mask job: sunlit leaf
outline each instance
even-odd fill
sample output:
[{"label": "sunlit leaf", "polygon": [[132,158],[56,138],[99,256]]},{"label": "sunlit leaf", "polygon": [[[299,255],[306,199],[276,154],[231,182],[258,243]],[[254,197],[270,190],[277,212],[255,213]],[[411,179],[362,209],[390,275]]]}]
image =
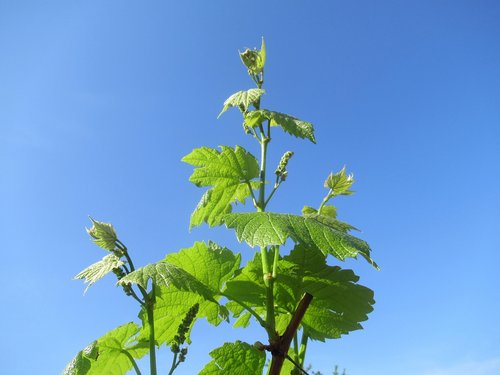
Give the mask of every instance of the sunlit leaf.
[{"label": "sunlit leaf", "polygon": [[137,341],[137,335],[140,329],[136,323],[130,322],[109,332],[78,353],[61,374],[66,375],[100,375],[104,374],[115,375],[123,375],[127,374],[129,370],[133,368],[133,359],[139,359],[149,352],[149,344],[145,341]]},{"label": "sunlit leaf", "polygon": [[308,138],[311,142],[316,143],[314,132],[314,128],[312,124],[308,122],[300,120],[290,115],[263,109],[264,110],[257,110],[249,112],[245,115],[245,124],[250,127],[255,127],[260,125],[265,121],[270,121],[270,125],[273,127],[277,126],[281,127],[284,131],[296,137],[304,139]]},{"label": "sunlit leaf", "polygon": [[350,195],[354,192],[350,190],[350,188],[354,182],[354,178],[352,174],[348,176],[345,171],[345,165],[340,172],[336,173],[331,173],[325,181],[324,183],[324,187],[331,189],[333,192],[332,196],[345,195]]},{"label": "sunlit leaf", "polygon": [[73,278],[78,279],[84,279],[84,282],[88,284],[84,292],[85,294],[90,286],[103,277],[115,269],[120,267],[125,264],[119,257],[113,254],[108,254],[99,261],[93,264],[82,271]]},{"label": "sunlit leaf", "polygon": [[314,218],[305,217],[288,214],[281,214],[265,212],[256,212],[254,213],[237,213],[229,214],[224,217],[225,224],[229,228],[235,229],[238,240],[247,242],[251,247],[256,246],[281,245],[285,243],[288,238],[307,247],[320,249],[325,255],[330,254],[341,260],[351,257],[356,258],[360,253],[371,265],[378,267],[370,257],[370,248],[367,243],[331,225],[326,224]]},{"label": "sunlit leaf", "polygon": [[226,343],[221,347],[214,350],[209,355],[214,359],[206,365],[199,373],[199,375],[224,375],[228,374],[241,375],[252,375],[261,374],[263,370],[266,358],[265,353],[256,349],[252,345],[239,341],[232,343]]},{"label": "sunlit leaf", "polygon": [[113,224],[97,221],[90,217],[91,222],[92,220],[93,226],[89,229],[87,229],[88,234],[93,238],[93,242],[100,247],[109,251],[113,251],[116,247],[117,236],[114,227],[111,225]]},{"label": "sunlit leaf", "polygon": [[313,295],[313,299],[303,319],[302,324],[311,338],[322,341],[328,338],[337,338],[342,335],[361,328],[360,322],[367,320],[367,316],[373,309],[373,291],[357,283],[360,278],[354,274],[352,270],[344,270],[337,266],[329,266],[320,250],[307,248],[301,245],[297,245],[288,256],[284,257],[279,263],[281,276],[280,281],[277,285],[276,298],[278,304],[288,310],[290,317],[303,294],[307,292]]},{"label": "sunlit leaf", "polygon": [[259,177],[259,165],[254,156],[238,145],[235,149],[223,145],[220,151],[205,147],[195,149],[181,160],[196,167],[190,178],[191,182],[200,187],[211,187],[202,197],[191,217],[190,228],[205,222],[211,226],[221,225],[224,215],[232,211],[231,203],[238,202],[244,203],[246,198],[251,195],[250,186],[254,187],[251,180]]},{"label": "sunlit leaf", "polygon": [[161,261],[156,263],[150,264],[135,270],[118,281],[118,285],[139,284],[142,288],[147,289],[149,280],[151,280],[155,286],[163,287],[174,287],[180,290],[193,292],[202,296],[206,299],[212,300],[214,299],[213,292],[209,290],[206,286],[190,274],[181,268],[178,267],[165,261]]},{"label": "sunlit leaf", "polygon": [[249,107],[257,102],[264,93],[265,91],[261,89],[254,88],[246,91],[241,91],[237,92],[232,95],[224,102],[224,106],[221,112],[219,113],[218,118],[230,107],[238,107],[242,113],[248,111]]}]

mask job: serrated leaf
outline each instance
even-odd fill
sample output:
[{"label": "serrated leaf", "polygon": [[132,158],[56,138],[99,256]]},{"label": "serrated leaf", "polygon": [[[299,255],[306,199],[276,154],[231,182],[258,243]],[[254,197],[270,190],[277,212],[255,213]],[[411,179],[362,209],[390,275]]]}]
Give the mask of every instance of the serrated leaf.
[{"label": "serrated leaf", "polygon": [[95,360],[97,357],[96,353],[98,353],[97,345],[97,341],[95,341],[82,350],[78,352],[76,356],[70,361],[63,371],[61,375],[84,375],[88,374],[92,365],[92,361],[90,360]]},{"label": "serrated leaf", "polygon": [[210,352],[210,356],[214,359],[201,370],[200,375],[217,375],[221,374],[246,375],[250,375],[261,374],[263,370],[266,356],[264,352],[259,351],[252,346],[246,343],[239,341],[232,343],[226,343],[221,347]]},{"label": "serrated leaf", "polygon": [[[263,282],[262,264],[260,256],[260,253],[256,253],[253,259],[247,262],[247,263],[238,274],[226,283],[226,287],[224,293],[235,300],[243,302],[248,305],[255,307],[264,307],[266,302],[266,289]],[[230,304],[231,311],[238,314],[241,311],[238,306],[235,311]]]},{"label": "serrated leaf", "polygon": [[264,109],[262,110],[257,110],[249,112],[245,115],[245,124],[250,127],[257,127],[265,121],[270,121],[270,126],[280,126],[285,132],[302,139],[308,138],[311,142],[316,143],[314,132],[314,128],[312,124],[289,115]]},{"label": "serrated leaf", "polygon": [[118,285],[137,284],[147,290],[149,279],[153,282],[155,286],[162,287],[170,287],[172,286],[180,290],[193,292],[200,295],[209,300],[214,300],[213,292],[188,272],[174,265],[164,261],[161,261],[156,263],[147,265],[130,273],[118,281]]},{"label": "serrated leaf", "polygon": [[87,233],[93,238],[93,242],[100,247],[109,251],[113,251],[116,247],[115,243],[117,240],[117,236],[114,228],[111,223],[106,223],[94,220],[91,216],[90,219],[94,225],[89,229],[87,229]]},{"label": "serrated leaf", "polygon": [[[170,345],[177,333],[178,327],[191,307],[198,302],[199,310],[196,319],[206,318],[209,323],[216,326],[222,322],[228,319],[228,311],[224,306],[220,305],[216,301],[208,300],[196,293],[188,291],[183,291],[172,288],[159,287],[156,291],[155,295],[154,314],[155,337],[158,346],[165,344]],[[142,309],[139,316],[143,323],[143,328],[139,337],[142,339],[147,340],[149,336],[149,325],[146,311]],[[186,336],[189,342],[189,331]]]},{"label": "serrated leaf", "polygon": [[196,242],[192,247],[180,250],[179,252],[168,254],[164,260],[180,268],[187,272],[208,288],[215,294],[220,294],[225,282],[234,275],[240,264],[241,258],[241,254],[235,254],[230,250],[211,242],[208,245],[203,242]]},{"label": "serrated leaf", "polygon": [[330,173],[330,174],[324,183],[324,187],[332,190],[333,192],[332,196],[345,195],[349,195],[353,194],[353,191],[349,190],[354,182],[354,178],[352,174],[347,175],[345,171],[345,165],[340,172],[336,173]]},{"label": "serrated leaf", "polygon": [[320,213],[316,210],[308,206],[305,206],[302,211],[302,214],[304,217],[314,219],[334,229],[342,232],[347,233],[352,230],[358,230],[349,224],[336,219],[337,214],[335,206],[324,205],[321,209]]},{"label": "serrated leaf", "polygon": [[252,247],[257,246],[264,247],[270,245],[283,245],[288,238],[307,247],[320,249],[325,255],[330,254],[341,260],[351,257],[355,258],[360,254],[377,269],[378,265],[370,258],[370,247],[366,242],[320,221],[315,218],[304,217],[288,214],[281,214],[265,212],[256,212],[254,213],[234,213],[226,215],[224,219],[226,226],[235,230],[239,241],[244,241]]},{"label": "serrated leaf", "polygon": [[68,365],[62,373],[64,375],[100,375],[104,374],[111,375],[125,375],[129,370],[133,368],[132,360],[141,358],[149,352],[149,344],[146,342],[137,341],[137,335],[140,329],[136,323],[130,322],[109,332],[81,351],[77,355]]},{"label": "serrated leaf", "polygon": [[264,90],[260,89],[253,88],[245,91],[240,91],[233,94],[224,102],[224,106],[222,110],[217,117],[218,119],[229,107],[238,107],[241,112],[247,112],[250,106],[255,104],[261,97],[265,92]]},{"label": "serrated leaf", "polygon": [[119,257],[113,254],[109,254],[104,257],[99,261],[93,264],[82,271],[73,278],[76,279],[84,279],[84,282],[88,284],[84,292],[85,294],[90,286],[103,277],[114,270],[115,268],[119,268],[125,264]]},{"label": "serrated leaf", "polygon": [[189,180],[198,186],[211,186],[210,190],[205,193],[192,214],[190,222],[190,228],[205,222],[210,226],[220,225],[224,215],[232,211],[232,203],[239,201],[243,203],[251,194],[249,184],[253,187],[251,180],[259,177],[259,165],[254,156],[238,145],[235,149],[225,146],[221,146],[222,152],[206,147],[195,149],[181,160],[196,167]]},{"label": "serrated leaf", "polygon": [[[197,318],[207,318],[210,324],[217,325],[228,318],[228,310],[217,302],[220,298],[222,289],[229,278],[238,270],[241,258],[239,254],[235,255],[233,252],[214,243],[196,242],[192,247],[183,249],[176,253],[167,254],[164,262],[184,272],[189,276],[189,284],[180,288],[176,285],[177,289],[171,288],[161,288],[157,291],[154,309],[155,328],[158,344],[166,343],[170,344],[177,332],[177,328],[187,312],[195,303],[199,303],[199,310]],[[145,328],[140,337],[148,337],[147,314],[143,311],[140,316],[144,323]]]},{"label": "serrated leaf", "polygon": [[303,217],[304,216],[311,215],[313,214],[317,214],[318,211],[314,208],[309,206],[304,206],[302,210]]},{"label": "serrated leaf", "polygon": [[312,339],[323,341],[328,338],[337,338],[341,335],[362,328],[360,322],[367,320],[367,314],[373,310],[373,291],[357,283],[359,277],[354,274],[352,270],[344,270],[337,266],[329,266],[320,250],[307,248],[297,244],[290,254],[282,259],[279,264],[280,283],[278,283],[275,294],[277,303],[287,309],[290,317],[302,295],[306,292],[310,293],[314,298],[301,323]]},{"label": "serrated leaf", "polygon": [[235,321],[233,325],[234,328],[245,328],[249,326],[250,322],[250,320],[252,316],[249,312],[244,312],[246,313],[241,314]]},{"label": "serrated leaf", "polygon": [[335,207],[330,205],[324,205],[321,209],[319,213],[322,216],[330,217],[331,218],[336,219],[337,215],[337,211]]},{"label": "serrated leaf", "polygon": [[[232,203],[236,203],[239,202],[243,204],[248,196],[250,195],[248,185],[244,184],[232,185],[234,186],[212,188],[204,194],[192,214],[190,220],[190,228],[200,225],[205,222],[210,226],[220,225],[222,218],[224,215],[232,212]],[[255,183],[252,182],[252,187],[255,188]]]}]

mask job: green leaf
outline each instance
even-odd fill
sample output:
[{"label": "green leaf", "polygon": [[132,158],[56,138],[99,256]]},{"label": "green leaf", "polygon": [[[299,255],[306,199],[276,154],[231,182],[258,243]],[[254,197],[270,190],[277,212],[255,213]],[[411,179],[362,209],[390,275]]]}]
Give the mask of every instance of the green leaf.
[{"label": "green leaf", "polygon": [[[199,304],[199,310],[196,319],[206,318],[209,323],[216,326],[222,322],[227,320],[229,315],[227,309],[223,306],[214,301],[208,300],[196,293],[187,291],[182,291],[172,288],[159,287],[155,292],[154,316],[155,336],[158,347],[165,343],[169,345],[172,343],[179,327],[190,308],[197,303]],[[149,325],[146,311],[142,309],[139,316],[143,323],[143,328],[140,334],[141,339],[147,340],[149,336]],[[186,336],[189,343],[189,331]]]},{"label": "green leaf", "polygon": [[129,370],[133,368],[133,359],[139,359],[149,352],[149,346],[147,342],[143,341],[137,341],[137,335],[140,329],[136,323],[130,322],[107,333],[79,353],[68,365],[63,372],[63,375],[100,375],[104,374],[115,375],[125,375]]},{"label": "green leaf", "polygon": [[289,115],[264,109],[262,110],[257,110],[249,112],[245,115],[245,124],[250,127],[255,127],[260,125],[265,121],[270,121],[271,127],[280,126],[285,132],[302,139],[308,138],[311,142],[316,143],[314,132],[314,128],[312,124],[298,119]]},{"label": "green leaf", "polygon": [[307,218],[314,219],[336,230],[346,233],[352,230],[357,230],[356,228],[347,223],[340,221],[336,219],[337,214],[335,206],[324,205],[321,209],[320,213],[316,212],[318,211],[308,206],[305,206],[302,211],[303,216]]},{"label": "green leaf", "polygon": [[239,341],[232,343],[226,343],[221,347],[214,350],[209,355],[214,359],[206,365],[198,375],[213,375],[222,374],[249,375],[261,374],[263,370],[266,358],[265,353],[257,350],[252,345]]},{"label": "green leaf", "polygon": [[309,216],[307,215],[317,214],[318,211],[314,208],[309,206],[304,206],[302,210],[303,217],[304,216]]},{"label": "green leaf", "polygon": [[247,112],[250,106],[255,104],[265,92],[264,90],[260,89],[253,88],[246,91],[241,91],[237,92],[232,95],[224,102],[224,106],[222,110],[219,114],[217,118],[219,118],[228,108],[233,107],[238,107],[242,113]]},{"label": "green leaf", "polygon": [[96,360],[98,355],[97,341],[95,341],[79,352],[77,354],[68,364],[63,371],[61,375],[84,375],[88,374],[92,365],[92,360]]},{"label": "green leaf", "polygon": [[335,207],[330,205],[325,205],[321,208],[320,213],[320,215],[323,216],[329,217],[333,219],[336,219],[337,215],[337,212]]},{"label": "green leaf", "polygon": [[288,238],[307,247],[320,249],[325,255],[330,254],[341,260],[351,257],[356,258],[358,254],[362,255],[366,260],[376,268],[379,268],[370,257],[370,247],[366,242],[346,233],[340,229],[324,223],[314,218],[304,217],[293,215],[262,212],[254,213],[236,213],[225,215],[224,220],[227,227],[235,229],[238,241],[244,241],[252,247],[257,246],[264,247],[270,245],[283,245]]},{"label": "green leaf", "polygon": [[182,269],[190,274],[215,294],[220,294],[225,282],[234,275],[239,268],[241,258],[241,254],[234,254],[231,250],[222,247],[212,242],[208,244],[201,242],[196,242],[191,248],[181,249],[180,252],[168,254],[165,260],[170,263]]},{"label": "green leaf", "polygon": [[341,335],[362,328],[360,322],[367,320],[367,314],[373,310],[373,291],[356,283],[360,279],[350,270],[344,270],[337,266],[329,266],[323,255],[319,250],[297,245],[290,254],[282,259],[279,264],[280,283],[278,283],[275,294],[277,303],[289,312],[288,320],[305,291],[312,294],[314,298],[302,321],[302,325],[312,339],[323,341],[328,338],[337,338]]},{"label": "green leaf", "polygon": [[345,165],[340,172],[335,174],[331,173],[330,174],[324,183],[324,187],[332,190],[333,192],[330,197],[341,195],[349,195],[353,194],[353,191],[349,190],[353,183],[354,183],[354,179],[352,174],[348,175],[345,173]]},{"label": "green leaf", "polygon": [[[207,245],[203,242],[197,242],[190,248],[182,249],[177,253],[172,253],[167,255],[164,262],[184,272],[188,276],[189,283],[184,286],[176,284],[177,289],[173,288],[161,288],[157,289],[154,311],[155,327],[158,344],[166,343],[170,344],[177,332],[177,328],[189,309],[196,303],[200,305],[197,318],[206,318],[210,324],[217,325],[228,318],[228,310],[217,302],[221,296],[221,291],[225,286],[226,281],[232,277],[239,267],[241,256],[235,254],[229,250],[211,242]],[[144,323],[145,328],[140,337],[148,337],[147,314],[143,311],[140,316]]]},{"label": "green leaf", "polygon": [[109,254],[104,257],[99,261],[93,264],[82,271],[73,278],[76,279],[84,279],[84,282],[88,284],[84,292],[85,294],[90,286],[103,277],[114,270],[114,269],[119,268],[125,264],[119,257],[114,254]]},{"label": "green leaf", "polygon": [[205,222],[210,226],[220,225],[224,215],[232,211],[231,204],[238,201],[242,203],[252,194],[249,186],[255,186],[251,181],[259,176],[259,165],[254,156],[238,145],[235,149],[223,145],[220,152],[214,149],[206,147],[195,149],[181,160],[196,167],[189,180],[198,186],[210,186],[211,188],[205,193],[192,214],[190,222],[190,228]]},{"label": "green leaf", "polygon": [[180,290],[189,291],[193,292],[202,296],[206,299],[214,300],[213,292],[209,290],[206,286],[189,273],[178,267],[165,261],[161,261],[156,263],[147,265],[130,273],[118,281],[119,285],[137,284],[147,290],[149,280],[151,280],[155,286],[164,287],[170,287],[172,286]]},{"label": "green leaf", "polygon": [[[266,289],[263,282],[262,261],[261,263],[260,253],[256,253],[253,259],[247,262],[247,263],[238,274],[226,283],[226,288],[224,292],[231,299],[239,301],[251,306],[264,307],[266,302]],[[235,310],[233,305],[227,306],[234,312],[238,314],[242,311],[239,306]]]},{"label": "green leaf", "polygon": [[97,221],[90,217],[91,222],[92,220],[93,226],[89,229],[87,229],[88,234],[93,238],[93,242],[100,247],[109,251],[113,251],[116,247],[115,243],[117,240],[117,236],[115,230],[111,224]]}]

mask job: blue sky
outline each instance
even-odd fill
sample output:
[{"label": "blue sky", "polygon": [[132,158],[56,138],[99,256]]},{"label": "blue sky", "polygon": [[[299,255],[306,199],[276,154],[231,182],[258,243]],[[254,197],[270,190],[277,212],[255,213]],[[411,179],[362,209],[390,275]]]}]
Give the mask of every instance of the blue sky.
[{"label": "blue sky", "polygon": [[[315,123],[317,146],[275,132],[270,157],[276,163],[284,150],[294,150],[288,180],[268,209],[298,214],[304,204],[318,206],[323,196],[322,182],[328,173],[345,165],[356,177],[356,195],[338,200],[339,217],[363,230],[361,236],[370,243],[382,270],[378,273],[361,260],[345,262],[361,276],[361,283],[375,290],[376,306],[363,330],[310,349],[308,360],[325,373],[337,363],[351,374],[453,375],[458,374],[492,375],[500,373],[499,285],[500,187],[500,4],[495,1],[276,1],[270,2],[206,1],[180,2],[158,1],[0,1],[0,152],[1,320],[4,324],[0,350],[4,359],[2,374],[58,374],[77,351],[110,329],[136,318],[135,301],[125,298],[109,276],[83,296],[84,285],[71,277],[104,255],[86,236],[87,215],[113,223],[139,265],[162,259],[166,253],[190,246],[194,241],[212,239],[250,257],[253,251],[235,241],[233,232],[201,227],[188,232],[189,215],[202,193],[187,181],[192,170],[179,160],[195,147],[240,144],[257,154],[256,145],[242,135],[240,115],[231,112],[216,120],[224,100],[233,92],[253,87],[236,53],[246,47],[258,47],[264,35],[268,49],[265,106]],[[179,369],[179,374],[193,374],[208,361],[208,351],[227,340],[255,341],[261,332],[214,328],[202,323],[195,327],[189,365]]]}]

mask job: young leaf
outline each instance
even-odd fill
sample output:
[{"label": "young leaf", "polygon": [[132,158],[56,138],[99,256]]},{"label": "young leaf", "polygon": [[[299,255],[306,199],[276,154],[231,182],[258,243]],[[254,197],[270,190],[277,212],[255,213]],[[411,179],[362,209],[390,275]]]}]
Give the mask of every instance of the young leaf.
[{"label": "young leaf", "polygon": [[[239,184],[227,187],[213,188],[205,192],[192,214],[190,220],[190,228],[200,225],[205,222],[212,226],[221,225],[223,215],[233,212],[231,204],[235,202],[245,203],[246,198],[250,195],[248,184]],[[251,183],[252,188],[256,187],[256,182]]]},{"label": "young leaf", "polygon": [[232,343],[226,343],[221,347],[214,350],[209,355],[214,359],[206,365],[198,375],[219,375],[226,374],[249,375],[261,374],[263,370],[266,358],[265,353],[256,349],[252,345],[239,341]]},{"label": "young leaf", "polygon": [[262,40],[261,51],[247,49],[242,53],[240,53],[240,57],[243,63],[247,67],[249,75],[258,75],[262,73],[264,68],[266,57],[266,50],[265,46],[264,39],[263,37]]},{"label": "young leaf", "polygon": [[170,287],[172,286],[180,290],[190,291],[198,294],[209,300],[214,300],[213,292],[209,290],[206,286],[189,273],[182,269],[172,264],[170,264],[164,261],[161,261],[156,263],[147,265],[130,273],[118,281],[118,285],[137,284],[146,289],[148,284],[148,281],[151,280],[155,286],[164,287]]},{"label": "young leaf", "polygon": [[70,363],[63,372],[63,375],[78,375],[82,374],[91,375],[99,375],[103,374],[116,375],[125,375],[132,368],[134,364],[133,360],[143,357],[149,351],[147,342],[138,342],[136,339],[140,328],[136,323],[130,322],[109,332],[97,340],[78,354]]},{"label": "young leaf", "polygon": [[271,127],[279,126],[286,132],[296,137],[303,139],[308,138],[311,142],[316,143],[314,132],[314,128],[312,124],[298,119],[289,115],[264,109],[262,110],[257,110],[249,112],[245,115],[245,124],[250,127],[257,127],[265,121],[270,121]]},{"label": "young leaf", "polygon": [[206,147],[195,149],[181,160],[196,167],[189,180],[198,186],[208,186],[212,188],[206,192],[197,206],[191,217],[190,228],[199,225],[203,222],[207,222],[211,226],[220,225],[224,215],[232,211],[231,203],[238,201],[244,204],[245,199],[251,195],[250,185],[252,179],[257,178],[259,174],[259,165],[254,156],[238,145],[235,149],[223,145],[220,152],[214,149]]},{"label": "young leaf", "polygon": [[320,215],[323,216],[329,217],[333,219],[336,219],[337,215],[337,212],[335,207],[330,205],[325,205],[321,208],[320,213]]},{"label": "young leaf", "polygon": [[241,91],[237,92],[232,95],[224,102],[224,106],[222,110],[217,117],[218,119],[229,107],[238,107],[242,113],[247,112],[250,106],[255,104],[265,92],[265,90],[253,88],[255,89],[250,89],[246,91]]},{"label": "young leaf", "polygon": [[323,186],[332,190],[333,192],[332,196],[345,195],[349,195],[353,194],[353,191],[349,190],[352,185],[354,181],[353,175],[347,175],[345,172],[345,165],[340,172],[335,174],[331,173],[325,181]]},{"label": "young leaf", "polygon": [[116,247],[115,243],[117,240],[117,236],[115,230],[111,224],[97,221],[90,217],[91,222],[92,220],[93,226],[89,229],[87,229],[88,234],[93,238],[93,242],[100,247],[109,251],[113,251]]},{"label": "young leaf", "polygon": [[285,243],[288,238],[307,247],[320,249],[325,255],[330,254],[341,260],[349,257],[356,258],[358,254],[362,255],[366,260],[376,268],[379,268],[370,257],[370,248],[367,243],[332,226],[319,221],[315,218],[304,217],[288,214],[281,214],[265,212],[256,212],[254,213],[236,213],[225,215],[224,220],[227,227],[235,229],[238,240],[247,242],[251,247],[257,246],[280,245]]},{"label": "young leaf", "polygon": [[103,277],[115,269],[120,267],[125,264],[119,257],[114,254],[108,254],[99,261],[93,264],[82,271],[73,278],[76,279],[84,279],[84,282],[88,284],[84,292],[85,294],[90,286]]},{"label": "young leaf", "polygon": [[314,219],[334,229],[342,232],[347,233],[352,230],[357,230],[356,228],[347,223],[340,221],[336,219],[337,214],[335,206],[325,205],[321,208],[321,210],[319,214],[316,209],[306,206],[303,208],[302,213],[304,217]]}]

